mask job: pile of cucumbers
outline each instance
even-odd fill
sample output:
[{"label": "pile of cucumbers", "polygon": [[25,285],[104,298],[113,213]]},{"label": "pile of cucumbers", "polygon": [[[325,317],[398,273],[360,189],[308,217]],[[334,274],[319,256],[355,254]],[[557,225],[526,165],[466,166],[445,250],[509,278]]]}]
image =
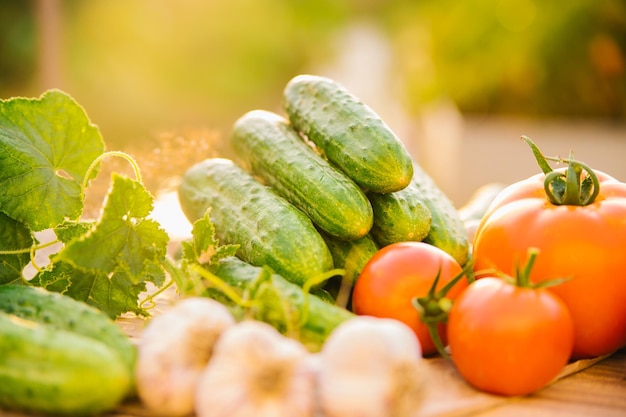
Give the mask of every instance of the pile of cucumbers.
[{"label": "pile of cucumbers", "polygon": [[119,326],[102,311],[65,295],[31,286],[9,284],[0,286],[0,408],[41,414],[60,415],[94,415],[113,409],[125,399],[133,396],[135,391],[134,370],[137,353],[136,347]]},{"label": "pile of cucumbers", "polygon": [[179,186],[179,200],[184,214],[193,223],[208,211],[220,244],[239,244],[237,257],[256,266],[267,265],[280,275],[299,285],[333,268],[342,268],[354,280],[371,256],[381,247],[400,241],[423,241],[444,249],[463,266],[470,256],[467,233],[455,207],[433,180],[411,157],[402,142],[374,111],[335,80],[315,75],[298,75],[289,81],[284,90],[284,116],[267,110],[251,110],[235,122],[229,139],[236,158],[208,158],[190,167],[185,173]]}]

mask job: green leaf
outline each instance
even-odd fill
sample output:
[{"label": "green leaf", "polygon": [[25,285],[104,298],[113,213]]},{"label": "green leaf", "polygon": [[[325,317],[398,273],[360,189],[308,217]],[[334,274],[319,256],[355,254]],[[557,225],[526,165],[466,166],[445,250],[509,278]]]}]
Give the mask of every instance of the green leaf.
[{"label": "green leaf", "polygon": [[63,262],[59,262],[50,265],[45,269],[36,274],[30,281],[31,285],[38,286],[54,292],[65,293],[71,284],[71,280],[74,275],[79,279],[80,272],[77,272],[74,267],[67,263]]},{"label": "green leaf", "polygon": [[87,234],[69,242],[55,257],[54,261],[62,260],[84,270],[109,274],[114,271],[125,273],[132,282],[137,283],[147,280],[160,279],[156,274],[166,253],[169,237],[157,222],[147,218],[153,207],[153,198],[143,185],[133,179],[114,173],[112,177],[112,186],[107,198],[100,218]]},{"label": "green leaf", "polygon": [[0,254],[0,285],[14,283],[23,282],[22,271],[26,265],[30,262],[30,253],[19,250],[31,248],[35,242],[29,229],[23,224],[9,217],[5,214],[0,212],[0,251],[14,252],[16,253]]},{"label": "green leaf", "polygon": [[0,210],[35,231],[53,228],[67,219],[77,219],[82,214],[83,204],[82,183],[92,162],[104,152],[105,146],[98,128],[90,122],[83,108],[67,94],[57,90],[49,90],[38,99],[16,98],[0,101],[0,206]]},{"label": "green leaf", "polygon": [[65,293],[73,298],[96,307],[108,314],[111,318],[115,319],[125,312],[132,312],[138,315],[146,316],[147,312],[138,306],[138,302],[139,294],[147,289],[144,282],[140,283],[134,283],[130,281],[126,275],[122,273],[116,274],[110,277],[100,272],[89,272],[76,270],[72,278],[72,283]]},{"label": "green leaf", "polygon": [[66,221],[54,229],[55,234],[60,241],[64,243],[67,243],[74,239],[78,238],[86,233],[94,226],[95,222],[93,221]]},{"label": "green leaf", "polygon": [[228,245],[220,246],[219,241],[215,235],[215,229],[210,219],[208,210],[203,217],[194,222],[192,230],[192,238],[191,242],[182,242],[183,259],[189,263],[196,263],[202,265],[209,265],[229,256],[234,256],[239,246],[240,245]]}]

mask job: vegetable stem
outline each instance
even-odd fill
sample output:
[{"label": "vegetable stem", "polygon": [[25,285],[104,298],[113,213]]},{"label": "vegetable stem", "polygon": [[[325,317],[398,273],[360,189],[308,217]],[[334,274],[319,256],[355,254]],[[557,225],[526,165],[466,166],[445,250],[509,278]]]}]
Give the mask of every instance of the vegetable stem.
[{"label": "vegetable stem", "polygon": [[[558,157],[546,157],[539,149],[530,138],[522,135],[522,139],[530,146],[532,151],[539,166],[545,174],[544,185],[544,190],[548,199],[552,204],[557,205],[585,206],[593,203],[599,194],[600,188],[599,181],[594,171],[587,165],[580,161],[574,160],[571,152],[569,158],[565,159]],[[559,171],[554,171],[549,165],[548,160],[568,164],[567,170],[563,172]]]},{"label": "vegetable stem", "polygon": [[420,318],[427,327],[432,340],[437,350],[444,359],[451,359],[444,346],[438,331],[438,325],[446,322],[448,317],[448,313],[452,307],[453,303],[451,299],[447,298],[447,294],[454,285],[463,277],[472,277],[467,279],[470,283],[474,281],[474,277],[471,273],[473,266],[473,261],[470,259],[464,266],[461,272],[457,275],[438,291],[436,291],[436,287],[439,281],[441,273],[441,268],[438,272],[428,293],[425,297],[416,297],[412,299],[412,305],[419,312]]}]

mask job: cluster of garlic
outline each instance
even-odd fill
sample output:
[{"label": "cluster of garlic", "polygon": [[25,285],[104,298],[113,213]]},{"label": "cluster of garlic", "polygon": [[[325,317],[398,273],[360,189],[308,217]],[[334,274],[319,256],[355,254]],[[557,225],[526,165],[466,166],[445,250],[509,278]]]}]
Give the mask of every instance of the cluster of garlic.
[{"label": "cluster of garlic", "polygon": [[157,414],[172,416],[195,414],[199,417],[251,416],[292,417],[410,416],[418,410],[421,402],[423,376],[421,347],[414,333],[403,324],[394,320],[358,316],[340,325],[332,332],[320,352],[311,353],[299,342],[283,335],[266,323],[250,320],[236,322],[224,306],[211,299],[197,297],[184,299],[148,323],[140,341],[137,368],[138,395],[145,406]]}]

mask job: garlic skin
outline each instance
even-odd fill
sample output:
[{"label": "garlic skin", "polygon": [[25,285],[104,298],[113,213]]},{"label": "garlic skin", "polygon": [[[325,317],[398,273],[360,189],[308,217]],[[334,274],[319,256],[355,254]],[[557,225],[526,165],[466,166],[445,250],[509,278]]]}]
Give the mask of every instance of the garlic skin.
[{"label": "garlic skin", "polygon": [[315,370],[310,361],[311,355],[302,344],[281,334],[274,328],[263,322],[250,320],[241,322],[227,330],[218,341],[215,347],[213,356],[199,379],[196,394],[195,410],[197,417],[313,417],[315,408]]},{"label": "garlic skin", "polygon": [[213,346],[224,331],[236,323],[235,319],[225,306],[214,300],[202,297],[192,297],[183,299],[167,310],[151,319],[142,333],[138,347],[138,355],[135,373],[139,398],[146,407],[157,414],[175,417],[193,413],[195,389],[199,377],[212,355]]},{"label": "garlic skin", "polygon": [[325,417],[404,417],[418,413],[423,397],[424,371],[421,346],[413,331],[409,327],[398,321],[390,319],[365,316],[358,316],[338,326],[329,336],[320,353],[320,359],[318,381],[318,392],[321,411]]}]

